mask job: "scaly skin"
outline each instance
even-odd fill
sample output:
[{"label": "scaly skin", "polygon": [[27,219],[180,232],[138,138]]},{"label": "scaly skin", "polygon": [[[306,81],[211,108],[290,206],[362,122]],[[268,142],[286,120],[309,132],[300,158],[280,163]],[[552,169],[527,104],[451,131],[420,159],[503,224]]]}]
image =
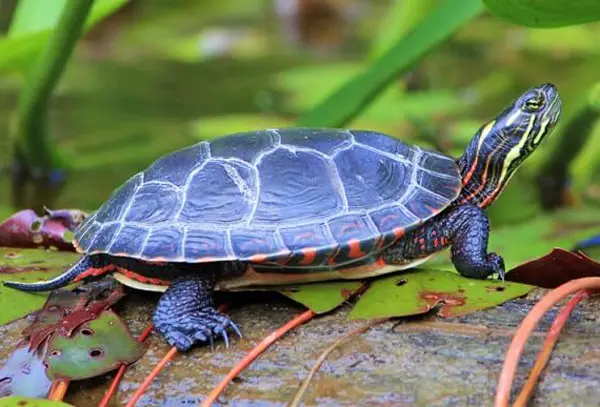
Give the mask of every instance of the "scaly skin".
[{"label": "scaly skin", "polygon": [[195,342],[208,342],[213,343],[213,336],[222,336],[227,346],[229,342],[226,331],[229,327],[241,337],[240,329],[228,318],[215,309],[212,293],[214,288],[214,278],[188,277],[175,279],[161,297],[153,317],[153,322],[156,328],[172,346],[176,346],[179,351],[185,351],[192,347]]},{"label": "scaly skin", "polygon": [[387,264],[402,264],[425,257],[440,251],[449,246],[451,247],[452,260],[458,272],[465,277],[480,279],[484,279],[493,274],[498,274],[502,279],[504,275],[504,263],[502,258],[495,253],[488,253],[487,249],[490,226],[487,216],[482,208],[472,205],[460,205],[451,207],[408,234],[382,253],[382,257]]}]

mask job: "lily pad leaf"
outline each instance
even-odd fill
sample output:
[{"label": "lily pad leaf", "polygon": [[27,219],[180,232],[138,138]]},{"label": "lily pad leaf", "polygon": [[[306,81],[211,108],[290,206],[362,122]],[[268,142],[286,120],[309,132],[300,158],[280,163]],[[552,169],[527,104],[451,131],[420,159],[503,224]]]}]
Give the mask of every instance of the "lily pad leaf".
[{"label": "lily pad leaf", "polygon": [[60,250],[75,251],[71,242],[73,233],[79,225],[88,216],[85,212],[78,210],[59,210],[53,211],[46,209],[46,216],[39,217],[33,210],[28,209],[18,212],[0,224],[0,246],[9,247],[30,248],[43,247],[47,248],[54,247]]},{"label": "lily pad leaf", "polygon": [[600,3],[596,0],[579,0],[575,1],[555,0],[483,0],[485,6],[495,15],[516,24],[532,27],[558,27],[588,23],[600,20]]},{"label": "lily pad leaf", "polygon": [[333,282],[315,283],[279,288],[278,292],[297,302],[301,303],[314,312],[319,314],[328,312],[336,308],[346,301],[356,293],[363,287],[364,283],[357,281],[337,281]]},{"label": "lily pad leaf", "polygon": [[572,252],[559,248],[555,248],[548,254],[515,267],[506,274],[506,280],[528,284],[550,289],[555,288],[571,280],[587,277],[600,277],[600,263],[591,259],[581,252],[577,253]]},{"label": "lily pad leaf", "polygon": [[99,317],[80,326],[70,336],[64,335],[61,331],[56,331],[49,340],[45,362],[47,366],[46,372],[52,380],[62,379],[77,380],[89,378],[104,374],[117,368],[122,364],[130,364],[136,361],[143,355],[145,348],[143,344],[135,340],[122,320],[113,311],[105,310]]},{"label": "lily pad leaf", "polygon": [[73,406],[64,402],[60,401],[53,401],[45,399],[31,398],[16,396],[12,396],[10,397],[0,398],[0,407],[73,407]]},{"label": "lily pad leaf", "polygon": [[50,279],[61,273],[79,258],[79,254],[36,249],[15,249],[0,247],[0,325],[5,324],[42,308],[49,294],[45,292],[41,293],[29,293],[5,287],[1,282],[11,280],[25,282],[32,282]]},{"label": "lily pad leaf", "polygon": [[13,396],[13,395],[44,398],[48,395],[52,383],[46,374],[42,359],[37,351],[30,351],[26,343],[22,343],[7,359],[0,370],[0,397]]},{"label": "lily pad leaf", "polygon": [[75,291],[59,290],[53,291],[43,309],[38,312],[34,321],[30,326],[23,330],[22,335],[28,338],[30,350],[37,349],[49,336],[58,331],[63,335],[70,336],[76,328],[86,322],[97,318],[102,312],[110,307],[124,296],[123,286],[111,280],[106,281],[94,282],[78,287]]},{"label": "lily pad leaf", "polygon": [[481,280],[469,279],[448,271],[428,269],[424,270],[416,269],[414,271],[392,275],[375,280],[368,289],[361,297],[349,315],[349,319],[370,319],[396,317],[424,314],[437,307],[438,316],[447,317],[462,315],[499,305],[511,299],[525,295],[535,287],[517,283],[506,283],[496,280]]}]

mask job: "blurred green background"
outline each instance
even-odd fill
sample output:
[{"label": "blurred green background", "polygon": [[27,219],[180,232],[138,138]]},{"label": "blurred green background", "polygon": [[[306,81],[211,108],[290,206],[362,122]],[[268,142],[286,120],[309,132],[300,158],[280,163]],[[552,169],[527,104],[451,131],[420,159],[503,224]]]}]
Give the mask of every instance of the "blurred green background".
[{"label": "blurred green background", "polygon": [[[28,68],[39,55],[45,39],[10,38],[10,27],[17,0],[1,0],[0,9],[0,83],[0,213],[5,215],[23,207],[64,207],[94,210],[127,178],[163,154],[198,141],[233,132],[304,124],[371,129],[458,157],[476,130],[525,89],[547,81],[557,84],[563,98],[564,112],[560,127],[526,163],[490,211],[494,226],[523,223],[546,211],[575,205],[586,222],[600,223],[594,208],[600,204],[600,183],[596,177],[600,164],[600,144],[594,86],[600,79],[600,22],[539,30],[520,26],[490,14],[478,0],[456,0],[451,8],[446,1],[429,0],[132,0],[119,7],[85,34],[77,46],[48,105],[48,133],[67,175],[64,184],[49,196],[25,190],[11,174],[14,169],[13,149],[15,113]],[[38,19],[44,20],[65,2],[38,0]],[[353,80],[350,91],[325,106],[319,104]],[[437,37],[437,42],[418,55],[415,43]],[[381,84],[373,85],[378,67],[390,68]],[[383,61],[382,54],[394,47],[395,55]],[[402,67],[397,58],[409,58]],[[371,69],[375,76],[360,76]]]}]

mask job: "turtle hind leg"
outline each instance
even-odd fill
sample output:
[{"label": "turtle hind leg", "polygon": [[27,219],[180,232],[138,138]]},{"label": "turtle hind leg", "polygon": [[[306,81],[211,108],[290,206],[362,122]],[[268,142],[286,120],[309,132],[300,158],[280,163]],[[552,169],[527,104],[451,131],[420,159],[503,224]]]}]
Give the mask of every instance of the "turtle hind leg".
[{"label": "turtle hind leg", "polygon": [[180,351],[185,351],[189,349],[196,343],[213,343],[215,336],[222,336],[228,346],[229,342],[226,330],[231,329],[241,337],[238,327],[226,316],[221,313],[215,308],[212,294],[214,287],[214,279],[210,277],[182,277],[173,281],[160,299],[153,317],[153,322],[158,332],[162,334],[170,345],[175,347]]},{"label": "turtle hind leg", "polygon": [[25,283],[10,281],[3,282],[5,286],[23,291],[37,292],[40,291],[48,291],[64,287],[72,283],[80,280],[88,276],[95,276],[103,274],[110,271],[113,266],[101,255],[94,255],[88,256],[86,255],[65,272],[50,280],[33,283]]}]

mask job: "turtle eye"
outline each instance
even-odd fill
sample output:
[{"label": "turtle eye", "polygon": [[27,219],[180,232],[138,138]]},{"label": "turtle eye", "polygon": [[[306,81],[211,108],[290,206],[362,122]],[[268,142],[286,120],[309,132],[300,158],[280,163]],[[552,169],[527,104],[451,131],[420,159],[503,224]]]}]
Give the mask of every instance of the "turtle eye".
[{"label": "turtle eye", "polygon": [[524,110],[530,113],[534,113],[540,110],[544,104],[545,100],[542,94],[535,96],[528,99],[524,102]]}]

